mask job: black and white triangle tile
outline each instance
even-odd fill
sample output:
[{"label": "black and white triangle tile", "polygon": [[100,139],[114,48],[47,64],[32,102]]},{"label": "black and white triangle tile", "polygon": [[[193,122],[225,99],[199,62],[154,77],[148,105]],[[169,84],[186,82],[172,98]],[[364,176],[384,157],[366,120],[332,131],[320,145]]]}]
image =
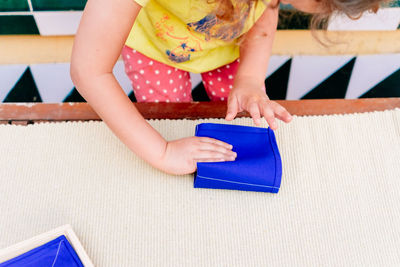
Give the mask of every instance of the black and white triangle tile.
[{"label": "black and white triangle tile", "polygon": [[[323,83],[329,77],[353,58],[353,56],[294,56],[292,61],[288,83],[287,99],[291,100],[303,98],[312,91],[317,89],[318,86]],[[334,94],[337,92],[330,92]]]},{"label": "black and white triangle tile", "polygon": [[351,77],[347,89],[346,98],[375,97],[381,97],[400,96],[400,54],[388,54],[386,55],[367,55],[359,56],[356,58]]},{"label": "black and white triangle tile", "polygon": [[[271,57],[265,81],[266,88],[268,96],[274,100],[281,100],[343,98],[351,99],[369,97],[400,97],[400,53],[395,54],[328,56],[305,56],[301,55],[292,57],[275,55]],[[0,102],[41,102],[50,103],[73,102],[81,102],[85,101],[75,88],[70,78],[69,69],[69,63],[55,63],[53,64],[12,65],[0,65]],[[113,71],[122,88],[132,101],[136,101],[130,81],[125,74],[123,61],[118,61]],[[200,75],[191,73],[192,83],[192,93],[194,101],[210,101],[204,90]]]},{"label": "black and white triangle tile", "polygon": [[[69,71],[70,67],[70,63],[55,63],[51,64],[14,65],[0,65],[0,102],[41,102],[50,103],[73,102],[83,102],[84,100],[78,93],[71,80]],[[125,93],[129,94],[132,90],[131,84],[124,72],[124,65],[122,61],[118,61],[115,66],[113,72]]]}]

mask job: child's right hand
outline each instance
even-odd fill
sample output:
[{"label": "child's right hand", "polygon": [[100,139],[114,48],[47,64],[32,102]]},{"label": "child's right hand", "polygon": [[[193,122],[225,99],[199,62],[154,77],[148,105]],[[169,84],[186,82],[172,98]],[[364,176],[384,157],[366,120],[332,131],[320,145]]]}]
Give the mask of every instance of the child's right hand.
[{"label": "child's right hand", "polygon": [[232,150],[232,146],[224,142],[212,138],[204,137],[189,137],[168,142],[164,154],[162,158],[161,169],[167,173],[179,175],[184,174],[189,174],[195,172],[197,168],[197,162],[211,162],[234,161],[237,155]]}]

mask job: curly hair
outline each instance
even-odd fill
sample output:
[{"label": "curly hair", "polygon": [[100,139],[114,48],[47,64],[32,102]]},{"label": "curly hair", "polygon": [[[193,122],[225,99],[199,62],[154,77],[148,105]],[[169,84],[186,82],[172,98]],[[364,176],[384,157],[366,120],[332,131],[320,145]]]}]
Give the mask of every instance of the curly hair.
[{"label": "curly hair", "polygon": [[337,13],[346,15],[351,19],[355,20],[361,17],[364,12],[368,11],[376,13],[379,8],[381,3],[388,2],[385,0],[315,0],[321,3],[324,7],[325,12],[313,15],[310,24],[310,29],[325,29],[329,20],[333,14]]},{"label": "curly hair", "polygon": [[[314,0],[321,3],[324,11],[323,13],[316,14],[312,15],[312,18],[310,24],[310,28],[314,30],[317,29],[325,28],[326,24],[334,13],[342,13],[346,15],[352,19],[358,19],[364,12],[368,11],[377,12],[379,8],[381,3],[388,2],[388,0]],[[238,11],[235,8],[232,0],[207,0],[208,3],[217,3],[218,7],[216,13],[217,17],[222,20],[229,21],[233,19],[236,15]],[[266,2],[263,0],[239,0],[234,2],[246,3],[250,7],[260,1]],[[279,6],[279,0],[278,0],[276,5],[274,7]]]}]

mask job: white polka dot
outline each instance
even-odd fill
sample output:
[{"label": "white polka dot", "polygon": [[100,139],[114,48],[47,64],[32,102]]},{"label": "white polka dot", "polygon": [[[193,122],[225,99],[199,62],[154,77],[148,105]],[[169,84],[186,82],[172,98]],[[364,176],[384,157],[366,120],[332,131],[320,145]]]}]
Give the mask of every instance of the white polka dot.
[{"label": "white polka dot", "polygon": [[228,68],[229,70],[230,66],[229,63],[228,65],[227,63],[226,68]]},{"label": "white polka dot", "polygon": [[175,72],[179,70],[177,69],[176,67],[174,70]]},{"label": "white polka dot", "polygon": [[150,84],[150,81],[146,80],[146,84]]},{"label": "white polka dot", "polygon": [[186,72],[185,71],[184,76],[187,76],[189,74]]},{"label": "white polka dot", "polygon": [[213,82],[211,81],[208,82],[210,83],[208,84],[213,85]]},{"label": "white polka dot", "polygon": [[225,89],[223,88],[219,89],[222,91],[220,92],[225,92]]},{"label": "white polka dot", "polygon": [[172,78],[171,80],[170,78],[169,83],[172,84],[173,82]]},{"label": "white polka dot", "polygon": [[240,59],[238,59],[237,61],[239,64],[240,60]]},{"label": "white polka dot", "polygon": [[136,89],[140,89],[140,86],[138,85],[137,84]]},{"label": "white polka dot", "polygon": [[142,96],[142,99],[145,100],[146,100],[146,96]]},{"label": "white polka dot", "polygon": [[183,88],[183,86],[181,85],[179,87],[181,91]]},{"label": "white polka dot", "polygon": [[128,53],[126,56],[127,59],[130,59],[130,55]]},{"label": "white polka dot", "polygon": [[223,101],[226,99],[223,97],[219,98]]},{"label": "white polka dot", "polygon": [[183,78],[182,77],[182,75],[179,75],[179,79]]},{"label": "white polka dot", "polygon": [[140,70],[140,72],[139,70],[140,74],[144,74],[144,70]]},{"label": "white polka dot", "polygon": [[159,70],[155,70],[155,74],[159,75],[157,74],[159,74]]},{"label": "white polka dot", "polygon": [[220,81],[222,80],[221,77],[218,77],[217,80]]},{"label": "white polka dot", "polygon": [[212,95],[216,95],[217,94],[213,91],[212,90]]},{"label": "white polka dot", "polygon": [[138,75],[135,74],[134,77],[134,79],[138,79],[139,78]]},{"label": "white polka dot", "polygon": [[147,64],[152,65],[153,65],[153,61],[151,61]]},{"label": "white polka dot", "polygon": [[153,94],[154,92],[151,88],[149,91],[150,94]]},{"label": "white polka dot", "polygon": [[229,79],[233,79],[233,76],[231,75],[228,76]]},{"label": "white polka dot", "polygon": [[212,73],[210,72],[208,72],[209,76],[212,76]]},{"label": "white polka dot", "polygon": [[232,89],[234,87],[231,85],[229,85],[229,89]]},{"label": "white polka dot", "polygon": [[173,91],[175,94],[177,92],[177,88],[174,88]]},{"label": "white polka dot", "polygon": [[163,91],[166,95],[167,91],[165,88]]},{"label": "white polka dot", "polygon": [[186,97],[187,95],[188,94],[184,93],[183,96]]},{"label": "white polka dot", "polygon": [[143,61],[139,59],[137,62],[139,64],[143,63],[141,62]]},{"label": "white polka dot", "polygon": [[188,82],[185,82],[186,87],[188,84]]},{"label": "white polka dot", "polygon": [[160,101],[157,99],[156,98],[154,102],[157,103]]},{"label": "white polka dot", "polygon": [[217,72],[221,73],[221,70],[219,69],[217,69]]},{"label": "white polka dot", "polygon": [[176,101],[179,102],[181,100],[178,98],[176,98]]},{"label": "white polka dot", "polygon": [[136,53],[136,50],[134,49],[131,51],[134,53]]},{"label": "white polka dot", "polygon": [[166,102],[169,103],[170,101],[171,100],[167,99]]},{"label": "white polka dot", "polygon": [[129,69],[132,70],[132,66],[130,65],[129,64]]},{"label": "white polka dot", "polygon": [[156,84],[159,85],[160,85],[160,81],[157,81]]},{"label": "white polka dot", "polygon": [[167,74],[171,74],[171,70],[169,70],[168,69]]}]

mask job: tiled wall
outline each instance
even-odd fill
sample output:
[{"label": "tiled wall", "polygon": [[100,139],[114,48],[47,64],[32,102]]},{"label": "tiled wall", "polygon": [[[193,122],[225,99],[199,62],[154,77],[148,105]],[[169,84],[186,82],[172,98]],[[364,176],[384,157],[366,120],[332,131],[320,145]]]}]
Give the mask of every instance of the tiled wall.
[{"label": "tiled wall", "polygon": [[[400,53],[379,55],[347,56],[271,56],[269,67],[265,82],[268,94],[271,99],[305,99],[338,98],[389,97],[400,97]],[[80,102],[84,100],[75,89],[69,75],[69,63],[51,64],[11,65],[0,66],[0,102],[45,102],[49,103],[68,102]],[[114,69],[114,74],[127,95],[134,101],[131,84],[124,72],[124,66],[122,61],[118,61]],[[193,90],[192,94],[195,100],[200,101],[209,100],[201,84],[199,75],[192,75]]]},{"label": "tiled wall", "polygon": [[81,0],[0,0],[0,34],[30,34],[53,35],[71,35],[75,34],[81,15],[81,11],[84,7],[87,1]]},{"label": "tiled wall", "polygon": [[[81,16],[81,12],[85,6],[86,0],[0,0],[0,34],[30,34],[53,35],[71,35],[75,33]],[[388,7],[384,8],[379,12],[378,16],[373,16],[366,14],[362,20],[357,21],[353,21],[345,17],[336,17],[330,24],[328,29],[333,30],[365,29],[388,30],[393,30],[399,28],[400,18],[400,0],[389,3]],[[278,29],[303,29],[308,27],[309,16],[295,12],[290,6],[285,8],[281,13],[282,14]],[[286,16],[289,12],[293,16]]]},{"label": "tiled wall", "polygon": [[[271,99],[337,98],[382,97],[400,97],[400,55],[397,50],[394,54],[367,55],[291,56],[272,56],[266,79],[267,92]],[[86,0],[0,0],[0,35],[33,34],[39,34],[44,36],[55,35],[74,35],[78,26],[82,11],[85,5]],[[7,65],[0,65],[0,102],[55,102],[84,101],[72,84],[69,74],[69,62],[53,64]],[[377,14],[365,14],[360,20],[354,21],[342,16],[335,17],[328,25],[328,30],[397,30],[400,22],[400,0],[398,0],[381,9]],[[310,17],[294,11],[291,7],[285,6],[281,12],[279,29],[307,29]],[[124,72],[123,62],[119,61],[114,68],[114,72],[126,94],[134,100],[131,85]],[[193,85],[193,95],[195,100],[207,100],[198,75],[192,75]]]}]

